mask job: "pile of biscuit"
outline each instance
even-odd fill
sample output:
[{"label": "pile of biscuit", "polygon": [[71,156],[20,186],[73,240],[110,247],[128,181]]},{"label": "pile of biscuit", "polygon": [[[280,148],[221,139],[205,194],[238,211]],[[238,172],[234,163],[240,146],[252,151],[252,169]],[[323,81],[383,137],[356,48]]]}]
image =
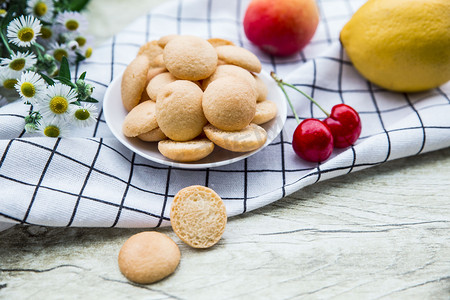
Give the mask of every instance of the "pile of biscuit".
[{"label": "pile of biscuit", "polygon": [[197,161],[211,154],[215,145],[234,152],[245,152],[257,149],[264,145],[267,139],[267,132],[260,125],[273,119],[277,113],[276,103],[266,99],[268,91],[262,79],[256,74],[261,72],[261,62],[253,53],[226,40],[217,38],[206,40],[196,36],[178,35],[169,35],[145,44],[140,48],[137,55],[124,71],[121,84],[121,93],[123,105],[128,112],[124,120],[122,128],[123,134],[128,137],[135,137],[147,142],[158,142],[158,149],[162,155],[172,160],[180,162],[190,162]]}]

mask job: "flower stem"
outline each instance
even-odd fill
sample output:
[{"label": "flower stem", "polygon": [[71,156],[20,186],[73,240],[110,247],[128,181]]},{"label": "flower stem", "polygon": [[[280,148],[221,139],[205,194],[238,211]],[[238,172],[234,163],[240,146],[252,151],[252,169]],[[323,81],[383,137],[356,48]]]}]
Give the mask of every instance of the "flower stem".
[{"label": "flower stem", "polygon": [[[273,72],[271,72],[271,75],[272,77],[277,83],[286,95],[286,92],[285,92],[283,87],[281,86],[283,85],[287,86],[297,91],[307,98],[313,103],[328,117],[330,117],[330,114],[325,110],[311,97],[293,85],[288,83],[286,83],[281,79]],[[287,101],[290,103],[290,100]],[[291,108],[292,110],[292,106],[291,104]]]},{"label": "flower stem", "polygon": [[276,74],[273,72],[270,73],[270,74],[272,78],[276,81],[278,85],[281,89],[285,96],[287,100],[291,110],[293,113],[296,120],[299,125],[300,121],[300,120],[297,114],[289,97],[285,89],[284,88],[282,80],[278,78]]},{"label": "flower stem", "polygon": [[0,30],[0,35],[3,42],[6,48],[10,54],[11,55],[13,55],[13,52],[10,47],[7,40],[6,39],[4,35],[2,30]]}]

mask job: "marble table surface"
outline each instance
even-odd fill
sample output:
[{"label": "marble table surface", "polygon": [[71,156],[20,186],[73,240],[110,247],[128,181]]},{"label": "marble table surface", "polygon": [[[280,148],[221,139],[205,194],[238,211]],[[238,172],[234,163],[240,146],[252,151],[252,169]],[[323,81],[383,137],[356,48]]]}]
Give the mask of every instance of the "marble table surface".
[{"label": "marble table surface", "polygon": [[[137,285],[126,280],[118,269],[117,256],[121,246],[130,236],[145,229],[57,228],[18,225],[0,233],[0,299],[422,299],[450,299],[450,148],[414,157],[400,159],[361,171],[325,181],[303,189],[270,205],[234,218],[230,218],[222,240],[212,248],[205,250],[195,250],[182,243],[170,228],[157,229],[175,240],[182,253],[181,262],[174,274],[159,282],[149,285]],[[107,14],[123,10],[125,1],[94,0],[90,4],[91,25],[99,39],[105,38],[129,22],[142,10],[163,1],[147,1],[127,0],[128,13],[113,24],[103,24],[98,16],[101,8],[109,7],[100,13]]]}]

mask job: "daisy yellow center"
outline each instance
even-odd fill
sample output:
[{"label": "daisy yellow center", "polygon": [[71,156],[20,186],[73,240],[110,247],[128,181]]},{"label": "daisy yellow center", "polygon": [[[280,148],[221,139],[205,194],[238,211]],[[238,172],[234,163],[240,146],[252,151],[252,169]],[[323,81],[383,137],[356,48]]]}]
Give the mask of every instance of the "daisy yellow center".
[{"label": "daisy yellow center", "polygon": [[67,21],[66,21],[65,25],[68,30],[73,31],[77,30],[79,26],[79,24],[77,20],[72,19]]},{"label": "daisy yellow center", "polygon": [[62,61],[62,58],[63,56],[67,57],[69,56],[67,51],[63,49],[56,49],[53,54],[54,58],[58,61]]},{"label": "daisy yellow center", "polygon": [[80,36],[76,38],[75,39],[76,43],[77,42],[80,47],[83,47],[86,43],[86,39],[84,37]]},{"label": "daisy yellow center", "polygon": [[50,100],[49,105],[49,107],[52,112],[56,114],[62,114],[66,112],[68,108],[69,103],[68,103],[67,99],[61,96],[55,96]]},{"label": "daisy yellow center", "polygon": [[41,34],[41,38],[46,39],[47,39],[51,38],[53,34],[51,29],[47,27],[42,27],[40,32]]},{"label": "daisy yellow center", "polygon": [[23,58],[16,58],[18,59],[14,59],[9,65],[10,68],[16,71],[21,71],[25,66],[26,60]]},{"label": "daisy yellow center", "polygon": [[88,58],[91,56],[93,51],[91,47],[90,47],[86,49],[85,53],[85,57]]},{"label": "daisy yellow center", "polygon": [[4,9],[0,9],[0,16],[1,16],[7,13],[8,12]]},{"label": "daisy yellow center", "polygon": [[26,82],[21,85],[21,91],[24,96],[29,98],[35,96],[36,93],[35,88],[33,84],[29,82]]},{"label": "daisy yellow center", "polygon": [[19,81],[16,79],[7,79],[3,82],[3,86],[8,89],[14,89],[16,84]]},{"label": "daisy yellow center", "polygon": [[46,127],[43,132],[48,137],[58,137],[60,134],[60,130],[57,126],[51,125],[50,125]]},{"label": "daisy yellow center", "polygon": [[90,116],[90,112],[88,110],[84,109],[78,109],[77,111],[76,109],[75,115],[74,113],[75,118],[82,121],[87,120]]},{"label": "daisy yellow center", "polygon": [[41,17],[45,15],[47,13],[48,9],[47,5],[45,3],[41,2],[40,2],[36,4],[34,8],[34,14],[35,12],[36,16]]},{"label": "daisy yellow center", "polygon": [[34,37],[34,32],[32,28],[26,27],[24,27],[18,31],[17,36],[19,39],[20,40],[24,42],[30,42]]}]

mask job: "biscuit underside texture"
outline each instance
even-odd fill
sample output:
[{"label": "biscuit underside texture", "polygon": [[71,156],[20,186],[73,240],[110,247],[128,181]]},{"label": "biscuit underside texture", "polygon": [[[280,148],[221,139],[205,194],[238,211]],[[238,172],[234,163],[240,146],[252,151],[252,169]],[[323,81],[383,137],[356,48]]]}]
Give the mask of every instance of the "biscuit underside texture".
[{"label": "biscuit underside texture", "polygon": [[183,189],[178,192],[173,201],[170,214],[172,226],[179,238],[189,245],[196,248],[205,248],[210,247],[219,241],[225,229],[227,218],[225,205],[219,196],[212,189],[201,186],[192,186]]}]

